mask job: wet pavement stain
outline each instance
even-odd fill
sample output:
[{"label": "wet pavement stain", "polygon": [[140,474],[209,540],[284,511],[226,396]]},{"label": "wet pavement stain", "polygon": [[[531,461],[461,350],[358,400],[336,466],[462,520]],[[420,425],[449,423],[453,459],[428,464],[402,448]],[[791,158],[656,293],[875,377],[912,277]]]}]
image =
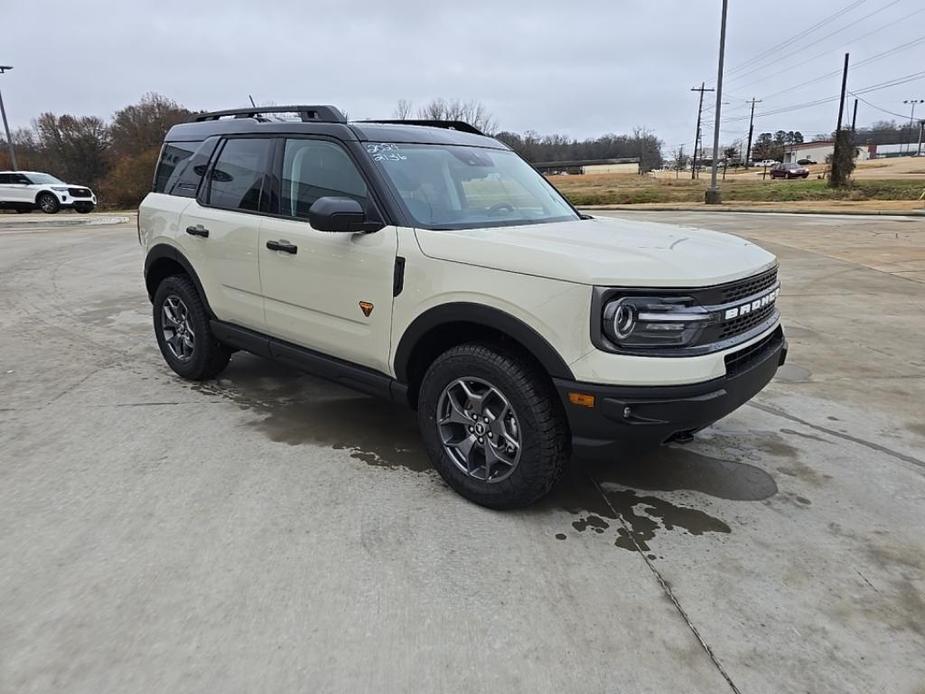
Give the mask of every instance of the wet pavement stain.
[{"label": "wet pavement stain", "polygon": [[784,435],[796,436],[807,439],[814,440],[825,443],[832,444],[833,442],[818,435],[800,432],[792,429],[784,428],[780,430]]},{"label": "wet pavement stain", "polygon": [[[660,524],[666,531],[681,529],[692,535],[698,536],[708,532],[721,533],[731,533],[731,528],[723,521],[695,508],[677,506],[662,499],[650,496],[637,496],[633,490],[620,490],[606,489],[605,494],[628,527],[619,528],[615,546],[632,551],[641,550],[647,552],[650,548],[648,544],[655,536]],[[640,505],[645,516],[635,512]]]},{"label": "wet pavement stain", "polygon": [[579,532],[582,532],[589,528],[600,534],[610,527],[610,524],[600,517],[592,514],[578,519],[572,523],[573,528]]},{"label": "wet pavement stain", "polygon": [[[692,536],[732,532],[725,522],[697,509],[636,491],[694,491],[722,499],[749,501],[763,500],[777,493],[776,481],[762,469],[747,463],[713,457],[678,447],[668,447],[622,462],[590,463],[574,459],[564,480],[549,497],[519,513],[538,514],[561,508],[576,516],[570,531],[581,533],[588,531],[602,535],[616,531],[615,546],[625,549],[648,551],[650,542],[659,531],[683,531]],[[305,444],[323,445],[348,452],[353,458],[372,465],[401,468],[420,472],[432,469],[423,449],[414,412],[379,399],[364,396],[342,387],[252,355],[237,353],[219,380],[189,386],[205,394],[225,398],[257,416],[249,425],[274,441],[294,446]],[[566,531],[555,534],[556,540],[568,539]]]},{"label": "wet pavement stain", "polygon": [[809,382],[812,374],[810,370],[793,364],[786,364],[779,368],[775,376],[775,380],[792,384]]},{"label": "wet pavement stain", "polygon": [[265,359],[237,353],[219,380],[190,386],[203,393],[225,397],[244,409],[260,416],[248,424],[274,441],[291,445],[316,444],[348,451],[351,457],[371,465],[406,468],[418,472],[431,469],[420,439],[414,412],[384,400],[362,395],[329,382],[303,374]]},{"label": "wet pavement stain", "polygon": [[591,530],[598,534],[615,531],[614,545],[622,549],[648,551],[651,542],[659,532],[683,531],[692,536],[700,536],[706,533],[731,533],[730,525],[702,510],[650,495],[640,494],[638,490],[675,492],[695,491],[718,498],[740,501],[762,501],[777,494],[778,489],[773,477],[760,468],[746,463],[712,457],[684,448],[668,446],[631,460],[620,462],[592,462],[573,460],[565,480],[548,497],[527,513],[543,513],[552,508],[561,508],[577,516],[571,524],[574,531],[580,533]]}]

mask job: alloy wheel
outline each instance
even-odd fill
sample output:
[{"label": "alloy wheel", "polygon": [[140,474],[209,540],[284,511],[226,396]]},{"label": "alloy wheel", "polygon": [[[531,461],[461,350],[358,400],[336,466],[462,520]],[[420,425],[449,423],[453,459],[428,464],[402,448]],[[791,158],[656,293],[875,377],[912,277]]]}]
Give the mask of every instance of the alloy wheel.
[{"label": "alloy wheel", "polygon": [[470,477],[490,483],[497,483],[509,477],[515,470],[520,460],[522,450],[521,429],[517,416],[508,399],[498,387],[483,379],[465,377],[454,380],[445,387],[437,403],[436,420],[439,434],[444,450],[459,470]]},{"label": "alloy wheel", "polygon": [[189,309],[180,297],[176,295],[168,295],[162,305],[162,332],[165,344],[172,355],[180,361],[187,361],[192,358],[195,347],[195,334],[189,322]]}]

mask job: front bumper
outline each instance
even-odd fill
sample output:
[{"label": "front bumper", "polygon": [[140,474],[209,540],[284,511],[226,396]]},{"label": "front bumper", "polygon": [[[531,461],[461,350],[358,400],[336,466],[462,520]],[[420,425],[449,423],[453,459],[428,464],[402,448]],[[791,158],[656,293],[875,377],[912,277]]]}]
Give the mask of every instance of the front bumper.
[{"label": "front bumper", "polygon": [[[598,385],[554,378],[555,386],[561,398],[569,421],[574,455],[581,458],[612,459],[622,454],[637,452],[674,440],[683,440],[735,410],[764,388],[785,361],[788,344],[779,325],[773,333],[746,348],[726,354],[726,376],[701,383],[669,386],[624,386]],[[572,404],[568,393],[588,394],[594,397],[594,407]]]},{"label": "front bumper", "polygon": [[95,195],[88,197],[73,197],[68,194],[60,194],[58,195],[61,206],[66,208],[84,205],[92,207],[95,207],[97,202]]}]

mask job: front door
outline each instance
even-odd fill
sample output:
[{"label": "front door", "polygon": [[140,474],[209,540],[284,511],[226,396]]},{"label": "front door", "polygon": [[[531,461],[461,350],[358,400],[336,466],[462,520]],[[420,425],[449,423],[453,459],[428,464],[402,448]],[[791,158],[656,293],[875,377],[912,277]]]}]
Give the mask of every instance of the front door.
[{"label": "front door", "polygon": [[291,138],[285,140],[282,152],[278,217],[264,217],[261,222],[259,246],[259,264],[268,332],[275,337],[387,373],[389,362],[394,267],[397,248],[397,229],[390,225],[374,233],[338,233],[317,231],[308,223],[308,209],[319,197],[330,196],[352,197],[368,209],[372,204],[365,180],[342,145],[326,140]]}]

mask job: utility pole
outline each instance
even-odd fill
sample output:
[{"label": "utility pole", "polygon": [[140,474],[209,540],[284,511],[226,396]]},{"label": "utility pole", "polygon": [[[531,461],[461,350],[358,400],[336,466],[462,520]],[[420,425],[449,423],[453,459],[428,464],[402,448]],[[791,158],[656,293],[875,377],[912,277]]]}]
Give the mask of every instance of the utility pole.
[{"label": "utility pole", "polygon": [[755,105],[757,103],[761,103],[761,101],[753,97],[750,101],[751,106],[749,128],[748,137],[748,141],[745,159],[745,167],[748,168],[750,161],[750,155],[753,137],[753,125]]},{"label": "utility pole", "polygon": [[711,187],[705,194],[705,204],[721,204],[721,196],[717,182],[717,172],[721,117],[723,72],[724,68],[724,57],[728,0],[723,0],[722,9],[716,95],[716,103],[714,117],[714,127],[713,150],[711,173]]},{"label": "utility pole", "polygon": [[841,164],[842,158],[842,149],[845,144],[849,144],[853,137],[849,138],[849,143],[844,142],[846,138],[842,138],[842,126],[844,111],[849,59],[849,53],[845,53],[837,123],[836,127],[831,170],[829,176],[829,185],[832,187],[840,187],[846,184],[848,175],[843,169]]},{"label": "utility pole", "polygon": [[856,121],[858,105],[859,99],[855,98],[853,106],[852,124],[851,127],[852,132],[856,132]]},{"label": "utility pole", "polygon": [[691,88],[691,91],[697,91],[700,93],[699,100],[697,122],[695,133],[695,137],[694,148],[691,166],[692,172],[691,178],[694,179],[696,174],[696,170],[698,150],[701,136],[701,121],[703,102],[703,98],[704,92],[711,92],[715,90],[711,89],[706,89],[704,81],[699,88]]},{"label": "utility pole", "polygon": [[921,156],[922,154],[923,131],[925,131],[925,120],[921,120],[919,123],[919,132],[917,148],[917,156]]},{"label": "utility pole", "polygon": [[849,59],[849,53],[845,53],[842,83],[841,90],[839,108],[837,125],[836,129],[836,133],[841,132],[844,107]]},{"label": "utility pole", "polygon": [[[4,127],[7,144],[13,170],[18,170],[18,166],[16,161],[14,145],[11,137],[5,110],[2,99],[2,94],[0,94],[0,116],[1,114]],[[0,75],[12,69],[12,66],[5,65],[7,66],[0,65]]]},{"label": "utility pole", "polygon": [[903,101],[904,104],[911,104],[910,125],[910,139],[913,127],[914,129],[914,116],[916,104],[925,103],[925,100],[921,99],[908,99]]}]

